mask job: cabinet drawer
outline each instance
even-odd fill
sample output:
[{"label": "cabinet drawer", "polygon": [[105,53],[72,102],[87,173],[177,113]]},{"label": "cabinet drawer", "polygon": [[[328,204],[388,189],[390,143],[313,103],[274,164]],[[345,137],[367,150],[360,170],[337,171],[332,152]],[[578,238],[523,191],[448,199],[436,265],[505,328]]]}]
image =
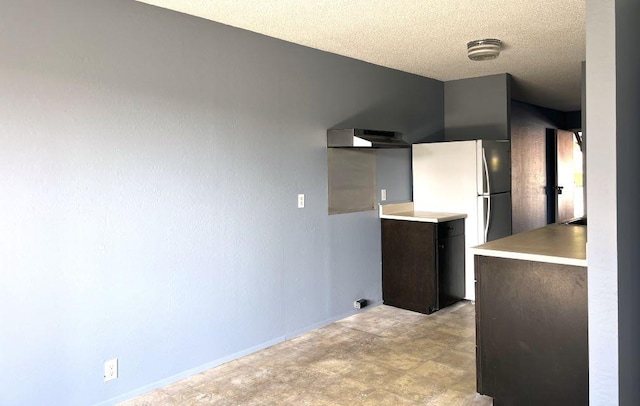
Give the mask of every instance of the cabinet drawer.
[{"label": "cabinet drawer", "polygon": [[460,219],[458,220],[454,220],[441,223],[438,223],[437,236],[438,239],[464,234],[464,219]]}]

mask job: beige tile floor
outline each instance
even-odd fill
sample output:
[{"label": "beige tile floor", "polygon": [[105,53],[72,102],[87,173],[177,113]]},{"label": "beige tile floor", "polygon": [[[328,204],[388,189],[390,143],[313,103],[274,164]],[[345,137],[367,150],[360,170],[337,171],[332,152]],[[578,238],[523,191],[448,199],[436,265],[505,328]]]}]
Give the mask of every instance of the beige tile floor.
[{"label": "beige tile floor", "polygon": [[125,406],[158,405],[379,405],[492,405],[491,398],[478,395],[475,390],[475,330],[474,305],[469,302],[461,302],[428,316],[388,306],[382,305],[303,335],[156,390],[121,404]]}]

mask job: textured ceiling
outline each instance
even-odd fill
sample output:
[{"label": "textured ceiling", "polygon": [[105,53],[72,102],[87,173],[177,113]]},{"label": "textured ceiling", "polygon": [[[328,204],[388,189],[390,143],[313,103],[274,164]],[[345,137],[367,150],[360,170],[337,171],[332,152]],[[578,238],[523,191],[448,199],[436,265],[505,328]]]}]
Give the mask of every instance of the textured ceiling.
[{"label": "textured ceiling", "polygon": [[[514,77],[512,96],[516,99],[564,111],[579,110],[581,97],[581,61],[585,60],[585,0],[482,0],[250,0],[138,0],[146,3],[197,16],[306,46],[443,81],[508,72]],[[497,60],[474,62],[466,57],[466,43],[471,40],[496,37],[504,42],[503,51]]]}]

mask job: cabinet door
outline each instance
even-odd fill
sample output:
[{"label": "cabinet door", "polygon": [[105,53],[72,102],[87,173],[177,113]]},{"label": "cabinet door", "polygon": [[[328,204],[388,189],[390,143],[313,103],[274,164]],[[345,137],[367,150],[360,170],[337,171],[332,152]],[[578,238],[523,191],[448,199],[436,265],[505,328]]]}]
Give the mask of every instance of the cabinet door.
[{"label": "cabinet door", "polygon": [[435,225],[431,223],[382,219],[382,279],[383,301],[386,304],[406,309],[428,314],[437,309],[437,280],[435,246]]}]

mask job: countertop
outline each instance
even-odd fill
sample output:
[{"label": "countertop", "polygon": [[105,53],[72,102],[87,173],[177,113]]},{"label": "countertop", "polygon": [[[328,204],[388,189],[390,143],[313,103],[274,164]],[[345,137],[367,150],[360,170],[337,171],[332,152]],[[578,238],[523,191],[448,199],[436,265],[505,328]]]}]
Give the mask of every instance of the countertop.
[{"label": "countertop", "polygon": [[415,211],[414,208],[413,202],[407,202],[403,203],[397,203],[381,205],[379,207],[379,217],[382,219],[388,219],[412,221],[437,223],[460,219],[466,218],[467,214],[457,213],[434,212],[424,211]]},{"label": "countertop", "polygon": [[547,226],[489,242],[472,248],[472,254],[515,259],[580,266],[587,266],[586,252],[587,226],[552,224]]}]

